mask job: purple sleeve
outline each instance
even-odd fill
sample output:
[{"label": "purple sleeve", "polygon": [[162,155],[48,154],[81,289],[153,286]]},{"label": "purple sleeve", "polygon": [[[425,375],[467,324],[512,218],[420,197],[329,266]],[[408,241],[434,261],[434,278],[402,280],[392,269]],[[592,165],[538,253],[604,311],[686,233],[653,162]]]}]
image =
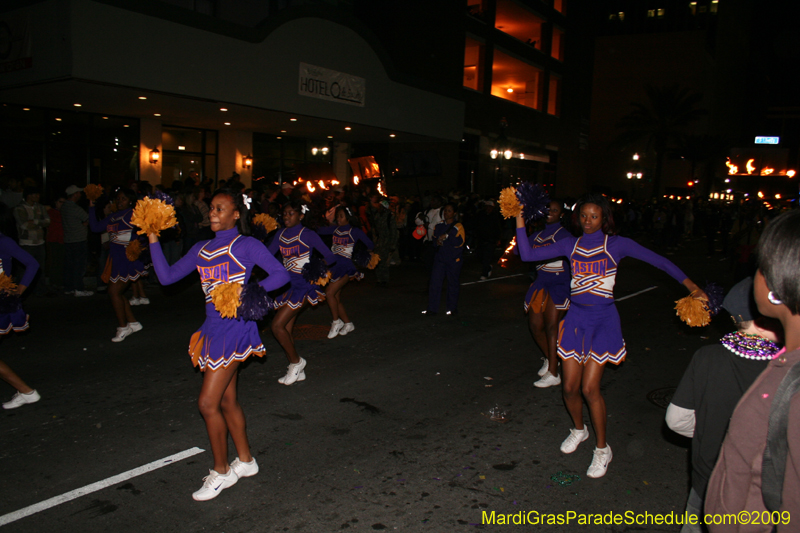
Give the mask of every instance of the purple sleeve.
[{"label": "purple sleeve", "polygon": [[351,230],[351,234],[356,241],[361,241],[366,245],[369,250],[374,250],[374,244],[361,229],[352,226]]},{"label": "purple sleeve", "polygon": [[648,263],[660,269],[668,274],[681,284],[687,277],[674,263],[628,238],[616,236],[612,239],[609,239],[609,250],[618,261],[625,257],[632,257]]},{"label": "purple sleeve", "polygon": [[526,232],[525,228],[517,228],[516,232],[517,246],[521,260],[528,262],[537,262],[562,257],[569,257],[572,253],[576,238],[571,236],[561,239],[550,245],[537,248],[533,248]]},{"label": "purple sleeve", "polygon": [[93,206],[89,208],[89,215],[88,220],[90,228],[93,232],[98,233],[102,233],[107,231],[107,227],[110,219],[113,215],[109,215],[109,216],[100,221],[97,221],[96,216],[95,207]]},{"label": "purple sleeve", "polygon": [[267,248],[270,254],[273,256],[278,252],[280,244],[280,237],[283,231],[282,229],[275,234],[270,242],[269,246]]},{"label": "purple sleeve", "polygon": [[323,256],[328,266],[333,265],[337,260],[337,256],[329,249],[315,232],[311,230],[307,230],[303,232],[303,238],[306,245],[319,251]]},{"label": "purple sleeve", "polygon": [[242,244],[245,248],[246,256],[250,258],[253,262],[264,270],[269,275],[258,284],[268,292],[277,289],[281,287],[290,281],[290,276],[283,266],[269,251],[260,241],[254,238],[246,238]]},{"label": "purple sleeve", "polygon": [[319,235],[332,235],[338,226],[334,225],[329,225],[327,226],[320,227],[315,231]]},{"label": "purple sleeve", "polygon": [[180,280],[195,270],[197,265],[196,260],[198,254],[203,245],[209,241],[202,241],[197,243],[178,261],[173,265],[170,266],[165,258],[159,242],[150,244],[151,257],[155,271],[159,281],[162,285],[170,285]]},{"label": "purple sleeve", "polygon": [[[10,238],[4,238],[3,243],[6,248],[6,252],[25,266],[25,271],[24,275],[18,284],[29,287],[40,267],[38,261],[31,255]],[[11,277],[10,273],[11,269],[9,265],[7,275]]]}]

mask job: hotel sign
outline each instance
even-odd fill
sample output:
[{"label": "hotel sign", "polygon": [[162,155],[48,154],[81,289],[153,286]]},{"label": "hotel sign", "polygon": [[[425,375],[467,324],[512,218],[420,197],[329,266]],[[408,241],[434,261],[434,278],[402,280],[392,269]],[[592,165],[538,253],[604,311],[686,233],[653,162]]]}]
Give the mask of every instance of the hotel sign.
[{"label": "hotel sign", "polygon": [[777,137],[757,136],[755,139],[755,144],[763,144],[778,145],[781,138]]},{"label": "hotel sign", "polygon": [[365,100],[365,79],[336,71],[303,63],[300,62],[298,94],[311,97],[363,107]]}]

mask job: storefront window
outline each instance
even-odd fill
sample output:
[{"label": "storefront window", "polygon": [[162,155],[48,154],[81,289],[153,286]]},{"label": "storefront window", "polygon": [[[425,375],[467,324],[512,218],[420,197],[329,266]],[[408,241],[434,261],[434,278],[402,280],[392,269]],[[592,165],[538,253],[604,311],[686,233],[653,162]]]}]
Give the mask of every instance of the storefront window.
[{"label": "storefront window", "polygon": [[200,130],[192,128],[164,127],[162,131],[162,185],[169,189],[176,180],[186,184],[191,181],[196,184],[207,178],[212,180],[216,186],[217,178],[217,132],[213,130]]}]

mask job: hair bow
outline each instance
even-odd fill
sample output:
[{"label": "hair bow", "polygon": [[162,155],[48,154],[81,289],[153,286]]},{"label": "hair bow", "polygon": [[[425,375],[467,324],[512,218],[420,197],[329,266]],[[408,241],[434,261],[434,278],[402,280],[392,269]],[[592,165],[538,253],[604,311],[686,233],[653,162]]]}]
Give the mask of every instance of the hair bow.
[{"label": "hair bow", "polygon": [[301,204],[301,212],[304,216],[309,210],[309,208],[307,205],[303,204],[302,206]]},{"label": "hair bow", "polygon": [[251,209],[252,199],[248,195],[243,193],[243,202],[244,204],[247,208],[249,210]]}]

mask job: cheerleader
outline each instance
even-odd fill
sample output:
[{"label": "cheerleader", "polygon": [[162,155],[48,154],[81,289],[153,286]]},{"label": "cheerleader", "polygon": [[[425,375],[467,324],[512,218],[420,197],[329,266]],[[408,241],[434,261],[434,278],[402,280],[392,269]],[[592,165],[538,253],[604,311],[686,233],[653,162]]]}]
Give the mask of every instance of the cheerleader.
[{"label": "cheerleader", "polygon": [[[3,304],[0,308],[0,336],[4,336],[12,331],[19,332],[26,331],[29,327],[28,316],[19,303],[18,299],[33,280],[39,268],[39,264],[34,257],[24,250],[12,239],[0,233],[0,276],[6,282],[11,282],[12,259],[16,259],[24,265],[25,273],[19,284],[9,290],[4,291],[0,290],[0,298]],[[2,404],[4,409],[14,409],[26,404],[34,403],[40,400],[38,392],[30,387],[4,362],[0,359],[0,377],[6,382],[17,390],[11,400]]]},{"label": "cheerleader", "polygon": [[115,342],[121,342],[132,333],[142,330],[142,326],[133,315],[130,302],[124,297],[124,293],[130,284],[140,278],[145,270],[144,265],[138,259],[134,261],[129,260],[126,254],[127,247],[136,240],[136,229],[131,223],[133,207],[137,200],[136,194],[131,189],[120,189],[115,199],[117,211],[109,215],[101,221],[96,221],[94,201],[90,201],[89,221],[91,230],[97,233],[108,232],[110,240],[109,257],[103,277],[109,271],[109,286],[108,291],[118,323],[116,334],[111,340]]},{"label": "cheerleader", "polygon": [[321,252],[329,267],[336,262],[336,257],[315,232],[303,226],[302,221],[309,209],[301,200],[293,200],[284,205],[283,212],[284,229],[280,230],[270,243],[269,250],[273,255],[279,251],[282,253],[284,267],[289,273],[291,284],[288,291],[276,298],[275,305],[278,309],[271,323],[272,332],[286,354],[289,363],[286,375],[278,380],[282,384],[291,385],[297,381],[305,380],[305,372],[306,360],[299,356],[295,348],[292,332],[297,317],[308,304],[315,306],[326,298],[320,286],[306,281],[302,274],[303,266],[310,261],[313,249]]},{"label": "cheerleader", "polygon": [[333,318],[331,329],[327,337],[331,339],[339,335],[346,335],[354,330],[354,325],[350,320],[342,303],[340,297],[343,287],[351,280],[360,281],[365,275],[358,271],[352,260],[354,245],[360,241],[370,250],[374,250],[374,244],[362,230],[352,224],[357,218],[353,216],[349,208],[340,205],[335,208],[335,221],[338,225],[319,228],[318,235],[332,235],[332,251],[338,257],[336,265],[332,269],[332,278],[325,290],[326,300]]},{"label": "cheerleader", "polygon": [[[184,257],[170,267],[163,253],[156,232],[148,235],[153,263],[159,281],[165,285],[175,283],[195,270],[199,272],[206,303],[206,319],[200,329],[191,336],[189,351],[192,361],[204,374],[198,402],[199,409],[205,421],[213,455],[214,467],[204,479],[203,487],[192,494],[196,501],[205,501],[214,498],[223,490],[235,484],[239,478],[255,475],[260,470],[250,451],[244,414],[237,398],[237,376],[240,363],[252,355],[262,357],[265,353],[256,322],[222,317],[212,302],[211,293],[219,285],[225,283],[247,284],[254,266],[260,266],[269,276],[259,284],[267,291],[276,289],[288,282],[288,276],[282,267],[258,240],[242,235],[247,232],[246,209],[241,195],[227,189],[220,189],[212,198],[209,216],[211,230],[216,233],[213,239],[196,243]],[[228,433],[232,437],[238,456],[232,463],[228,464]]]},{"label": "cheerleader", "polygon": [[[538,372],[540,379],[533,384],[542,389],[562,383],[558,371],[557,338],[558,326],[569,308],[570,279],[568,262],[560,258],[555,261],[535,265],[538,272],[535,282],[529,288],[524,303],[524,310],[528,314],[530,331],[540,349],[545,356],[543,366]],[[561,224],[563,208],[559,201],[550,201],[550,209],[546,221],[545,229],[536,234],[531,240],[533,248],[545,247],[571,235]]]},{"label": "cheerleader", "polygon": [[705,297],[704,292],[671,262],[629,239],[614,235],[614,224],[611,208],[606,198],[601,195],[587,195],[579,200],[575,209],[583,233],[581,237],[568,236],[544,247],[534,248],[528,240],[522,215],[517,217],[517,242],[529,244],[519,246],[520,256],[525,261],[540,261],[565,256],[571,261],[571,299],[570,309],[562,323],[557,352],[562,361],[562,377],[564,402],[575,426],[561,445],[561,451],[568,454],[574,452],[580,443],[588,439],[590,432],[584,427],[581,394],[586,401],[596,434],[596,443],[591,464],[587,472],[587,477],[598,478],[604,476],[613,454],[606,441],[606,406],[599,387],[605,363],[620,364],[626,357],[625,341],[622,336],[619,315],[614,304],[613,291],[619,260],[629,256],[642,260],[666,272],[698,297]]},{"label": "cheerleader", "polygon": [[438,311],[444,279],[447,278],[447,315],[457,314],[457,307],[460,287],[459,282],[460,274],[463,263],[462,259],[464,247],[465,235],[463,226],[456,221],[456,208],[454,203],[447,203],[442,210],[443,221],[435,226],[432,240],[434,247],[433,264],[429,286],[429,300],[427,310],[422,314],[435,315]]}]

